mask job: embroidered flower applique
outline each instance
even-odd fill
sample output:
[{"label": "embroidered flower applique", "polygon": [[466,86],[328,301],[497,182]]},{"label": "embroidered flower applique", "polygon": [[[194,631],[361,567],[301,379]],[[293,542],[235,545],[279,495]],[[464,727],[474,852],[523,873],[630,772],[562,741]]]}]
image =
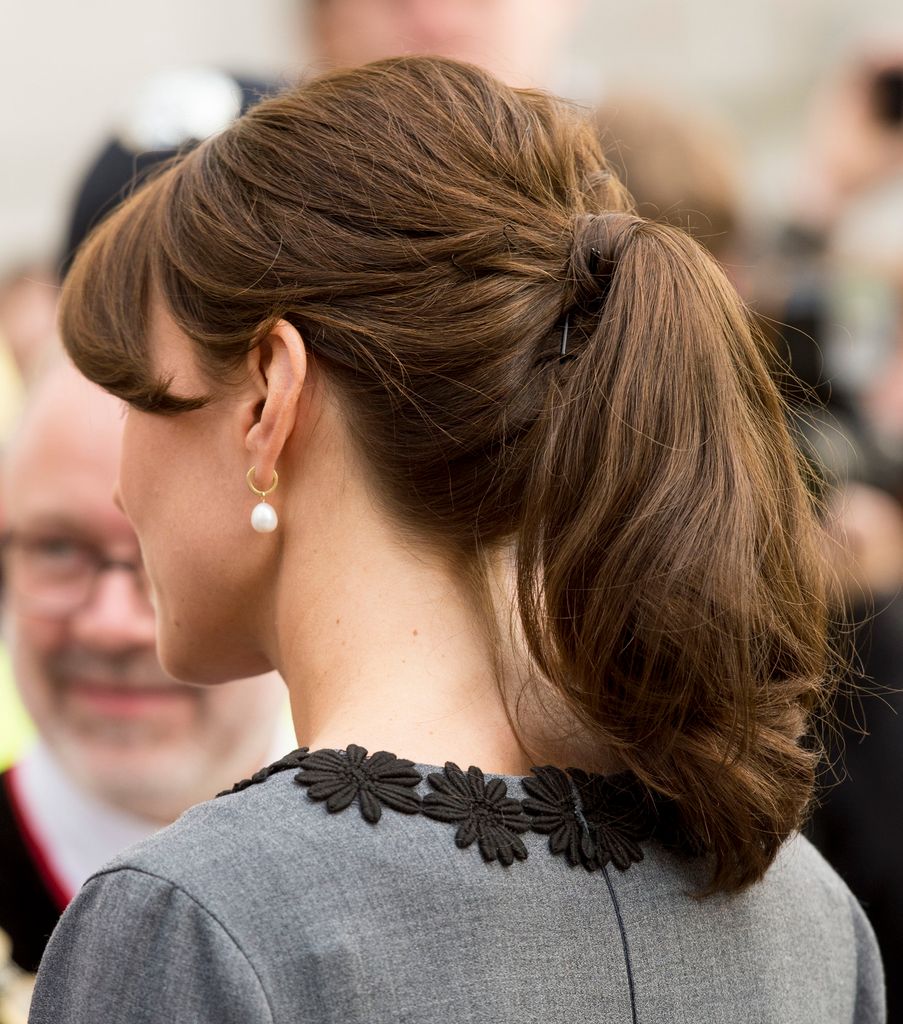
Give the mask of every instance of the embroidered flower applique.
[{"label": "embroidered flower applique", "polygon": [[481,769],[471,766],[465,774],[454,762],[447,762],[442,773],[430,773],[427,779],[435,791],[423,797],[422,811],[429,817],[459,825],[455,837],[456,846],[466,848],[476,841],[486,862],[497,861],[509,867],[515,859],[522,860],[527,859],[527,850],[519,834],[530,830],[530,823],[524,814],[519,800],[507,797],[507,784],[498,778],[487,782]]},{"label": "embroidered flower applique", "polygon": [[569,774],[573,780],[594,849],[593,862],[596,867],[603,868],[610,862],[621,871],[644,858],[641,843],[651,838],[655,825],[655,815],[653,807],[633,775],[626,773],[610,776],[592,775],[580,769],[570,769]]},{"label": "embroidered flower applique", "polygon": [[251,777],[235,783],[232,787],[217,794],[219,797],[239,792],[251,786],[265,781],[273,775],[283,771],[297,769],[309,751],[306,746],[293,751],[277,761],[255,772]]},{"label": "embroidered flower applique", "polygon": [[380,820],[384,805],[405,814],[418,814],[456,825],[455,844],[463,849],[476,842],[484,860],[508,866],[528,858],[527,848],[521,836],[530,830],[547,836],[550,853],[564,856],[572,867],[581,866],[590,872],[603,869],[610,863],[622,871],[643,858],[642,843],[653,837],[668,848],[687,856],[704,856],[706,847],[684,827],[678,807],[673,801],[650,794],[629,771],[609,776],[551,766],[533,767],[531,776],[520,779],[527,796],[522,800],[509,797],[507,785],[500,777],[487,779],[479,768],[472,766],[465,772],[451,761],[441,771],[426,776],[433,791],[422,797],[415,791],[423,779],[412,762],[381,750],[369,756],[366,749],[351,744],[345,750],[300,748],[218,795],[223,796],[239,792],[282,771],[297,769],[295,781],[306,788],[311,799],[324,802],[328,812],[340,812],[357,801],[362,817],[373,825]]},{"label": "embroidered flower applique", "polygon": [[417,814],[421,809],[419,796],[412,791],[421,781],[420,773],[414,769],[412,760],[400,759],[385,750],[369,756],[367,750],[357,745],[349,745],[345,753],[336,750],[322,749],[308,755],[304,759],[295,781],[308,788],[308,795],[315,800],[325,800],[328,811],[336,812],[345,809],[357,798],[361,813],[365,820],[374,824],[380,820],[383,804],[406,814]]},{"label": "embroidered flower applique", "polygon": [[564,854],[571,866],[581,865],[591,872],[596,866],[596,849],[585,823],[581,821],[575,799],[574,790],[567,772],[552,766],[533,767],[534,777],[524,777],[521,782],[529,796],[522,801],[525,812],[530,816],[532,829],[539,833],[549,835],[549,848],[554,855]]}]

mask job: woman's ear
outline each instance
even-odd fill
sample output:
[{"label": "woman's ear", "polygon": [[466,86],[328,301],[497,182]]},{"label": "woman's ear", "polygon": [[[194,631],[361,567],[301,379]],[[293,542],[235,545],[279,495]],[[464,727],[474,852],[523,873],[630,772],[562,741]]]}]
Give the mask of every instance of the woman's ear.
[{"label": "woman's ear", "polygon": [[295,426],[300,406],[301,395],[307,372],[307,356],[304,342],[298,330],[285,320],[279,320],[247,355],[247,367],[252,386],[259,397],[257,405],[258,413],[245,435],[245,445],[252,458],[257,486],[264,489],[269,487],[278,460]]}]

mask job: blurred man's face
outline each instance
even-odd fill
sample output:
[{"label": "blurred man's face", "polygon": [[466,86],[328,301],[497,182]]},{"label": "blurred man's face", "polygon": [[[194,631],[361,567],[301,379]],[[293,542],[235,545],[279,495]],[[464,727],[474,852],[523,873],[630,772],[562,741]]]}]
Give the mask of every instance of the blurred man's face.
[{"label": "blurred man's face", "polygon": [[548,76],[549,67],[580,6],[580,0],[310,0],[314,65],[321,61],[334,66],[352,66],[398,54],[417,53],[449,57],[482,65],[513,85],[541,85]]},{"label": "blurred man's face", "polygon": [[203,688],[177,683],[165,674],[156,660],[154,611],[144,585],[136,536],[111,499],[118,472],[122,427],[121,405],[64,365],[41,380],[4,468],[3,517],[4,624],[18,687],[40,733],[76,781],[106,801],[146,817],[168,822],[190,805],[211,796],[268,759],[285,698],[283,683],[273,676]]}]

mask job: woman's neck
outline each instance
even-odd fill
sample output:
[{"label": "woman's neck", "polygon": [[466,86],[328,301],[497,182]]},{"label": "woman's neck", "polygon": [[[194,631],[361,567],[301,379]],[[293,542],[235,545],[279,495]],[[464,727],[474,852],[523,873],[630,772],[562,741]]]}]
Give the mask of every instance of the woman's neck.
[{"label": "woman's neck", "polygon": [[286,565],[282,579],[305,579],[304,588],[283,587],[275,620],[286,625],[278,630],[278,663],[289,689],[293,719],[299,743],[312,747],[344,748],[349,742],[431,764],[454,760],[499,773],[517,774],[528,769],[530,761],[509,724],[496,676],[492,642],[466,586],[439,559],[400,546],[377,522],[357,520],[355,532],[336,547],[325,545],[319,550],[340,550],[343,556],[313,563],[306,557],[295,572]]},{"label": "woman's neck", "polygon": [[[321,418],[320,441],[294,453],[301,470],[292,493],[285,495],[283,538],[272,567],[274,585],[259,603],[258,629],[265,656],[287,682],[298,745],[342,749],[352,742],[373,751],[383,749],[423,764],[476,764],[491,774],[523,774],[535,763],[562,763],[590,767],[599,765],[598,744],[586,744],[584,729],[576,729],[558,694],[538,684],[521,642],[511,638],[508,627],[491,628],[482,605],[493,603],[504,611],[498,620],[506,624],[512,597],[509,571],[502,567],[492,574],[493,602],[482,602],[471,582],[444,557],[414,541],[385,513],[340,431],[325,433]],[[516,716],[517,733],[511,724],[506,707]]]}]

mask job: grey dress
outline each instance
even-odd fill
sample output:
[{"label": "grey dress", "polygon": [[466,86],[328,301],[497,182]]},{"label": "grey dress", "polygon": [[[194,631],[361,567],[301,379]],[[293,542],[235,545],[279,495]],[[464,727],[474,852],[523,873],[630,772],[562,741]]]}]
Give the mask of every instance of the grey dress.
[{"label": "grey dress", "polygon": [[572,798],[575,778],[558,771],[528,780],[374,758],[353,760],[348,752],[294,753],[227,794],[193,808],[169,828],[125,853],[87,882],[53,934],[40,968],[30,1019],[33,1024],[387,1024],[391,1022],[459,1024],[633,1024],[875,1024],[884,1020],[883,974],[872,931],[859,905],[822,857],[800,836],[787,843],[763,882],[738,895],[693,898],[705,879],[705,862],[682,854],[673,833],[651,839],[618,790],[597,789],[594,809]]}]

